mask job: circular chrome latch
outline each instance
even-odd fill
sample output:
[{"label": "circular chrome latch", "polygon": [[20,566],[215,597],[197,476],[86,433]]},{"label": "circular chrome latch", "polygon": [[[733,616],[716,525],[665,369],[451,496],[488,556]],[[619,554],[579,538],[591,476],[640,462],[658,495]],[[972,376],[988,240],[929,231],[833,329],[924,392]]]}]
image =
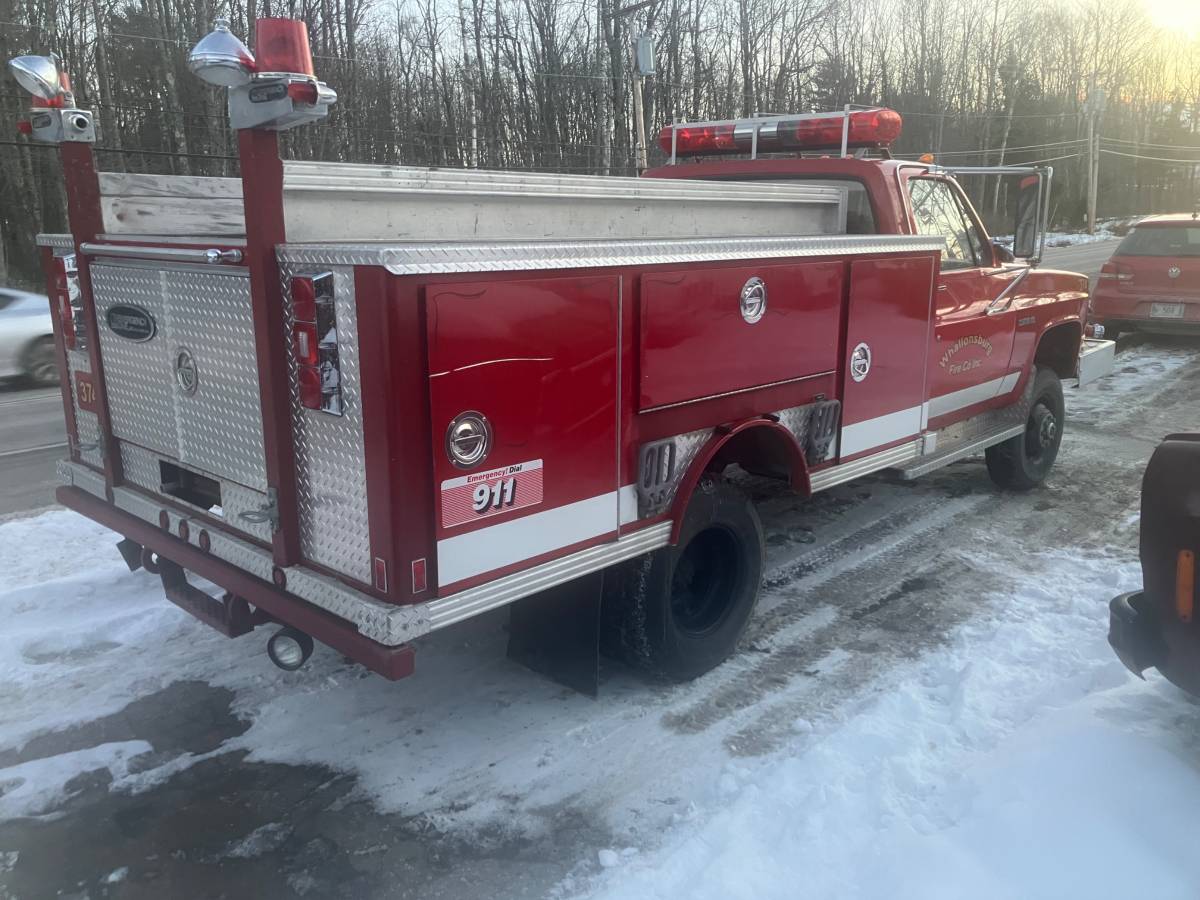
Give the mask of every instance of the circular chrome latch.
[{"label": "circular chrome latch", "polygon": [[872,361],[872,356],[870,348],[865,342],[860,342],[852,351],[849,365],[851,378],[856,382],[862,382],[870,372]]},{"label": "circular chrome latch", "polygon": [[756,276],[747,280],[740,292],[740,308],[743,319],[748,323],[753,324],[759,321],[765,314],[767,307],[767,291],[764,281]]},{"label": "circular chrome latch", "polygon": [[1170,266],[1167,271],[1168,277],[1172,279],[1176,279],[1180,276],[1181,272],[1180,267],[1176,266]]},{"label": "circular chrome latch", "polygon": [[450,424],[446,434],[446,452],[449,459],[456,467],[465,469],[481,464],[490,452],[492,440],[492,431],[488,420],[480,412],[468,411],[457,416]]},{"label": "circular chrome latch", "polygon": [[184,394],[190,396],[195,394],[198,386],[198,368],[191,352],[185,347],[179,347],[176,351],[174,361],[174,369],[175,379],[179,387]]}]

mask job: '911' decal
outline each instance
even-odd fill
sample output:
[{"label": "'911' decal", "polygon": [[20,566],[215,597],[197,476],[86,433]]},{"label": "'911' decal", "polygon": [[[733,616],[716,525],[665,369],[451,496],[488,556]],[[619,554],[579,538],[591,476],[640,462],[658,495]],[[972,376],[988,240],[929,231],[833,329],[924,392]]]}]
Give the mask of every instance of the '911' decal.
[{"label": "'911' decal", "polygon": [[470,474],[443,481],[441,485],[441,513],[442,527],[448,528],[541,503],[543,499],[543,461],[539,459]]}]

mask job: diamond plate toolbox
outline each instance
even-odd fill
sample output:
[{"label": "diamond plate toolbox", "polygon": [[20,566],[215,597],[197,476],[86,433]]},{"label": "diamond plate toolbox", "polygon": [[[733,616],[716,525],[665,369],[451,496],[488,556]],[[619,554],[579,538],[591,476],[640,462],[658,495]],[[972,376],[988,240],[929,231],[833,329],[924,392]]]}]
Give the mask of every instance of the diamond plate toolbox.
[{"label": "diamond plate toolbox", "polygon": [[[96,260],[90,267],[113,436],[205,472],[261,492],[267,489],[258,371],[249,282],[245,269],[181,265],[166,266],[135,261]],[[114,315],[149,315],[148,336],[123,336],[112,329],[109,313],[116,307],[125,307]],[[191,380],[179,379],[180,359],[187,359]]]}]

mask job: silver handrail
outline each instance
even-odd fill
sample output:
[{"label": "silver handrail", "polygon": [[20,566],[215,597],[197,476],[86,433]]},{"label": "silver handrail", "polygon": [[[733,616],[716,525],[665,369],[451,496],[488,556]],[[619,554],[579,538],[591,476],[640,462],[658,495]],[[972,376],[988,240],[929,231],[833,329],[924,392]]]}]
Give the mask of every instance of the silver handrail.
[{"label": "silver handrail", "polygon": [[243,252],[239,249],[191,249],[105,244],[85,242],[80,245],[81,250],[85,255],[213,264],[229,263],[233,264],[240,263],[243,259]]}]

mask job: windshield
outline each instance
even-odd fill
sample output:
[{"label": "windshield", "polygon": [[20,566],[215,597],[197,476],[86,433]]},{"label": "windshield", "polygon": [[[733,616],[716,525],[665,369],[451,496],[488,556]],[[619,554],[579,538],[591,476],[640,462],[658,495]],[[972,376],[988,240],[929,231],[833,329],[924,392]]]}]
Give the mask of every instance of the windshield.
[{"label": "windshield", "polygon": [[1200,257],[1200,226],[1141,226],[1136,228],[1126,236],[1117,249],[1117,255],[1171,257]]}]

